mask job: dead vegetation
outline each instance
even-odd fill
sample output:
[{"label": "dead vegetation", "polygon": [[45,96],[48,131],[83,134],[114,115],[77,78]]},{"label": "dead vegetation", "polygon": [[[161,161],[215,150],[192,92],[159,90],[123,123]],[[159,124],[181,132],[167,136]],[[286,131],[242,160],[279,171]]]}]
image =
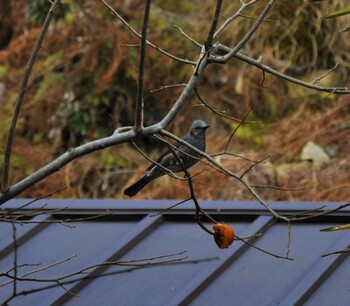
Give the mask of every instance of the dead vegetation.
[{"label": "dead vegetation", "polygon": [[[34,67],[16,135],[13,152],[15,167],[11,174],[13,183],[19,180],[69,148],[100,136],[111,134],[115,126],[132,124],[135,97],[138,54],[138,41],[97,1],[87,1],[84,13],[73,5],[70,18],[53,24],[44,42],[44,46]],[[229,150],[253,160],[259,160],[269,155],[269,160],[254,167],[247,175],[251,184],[280,188],[259,188],[260,195],[271,200],[348,201],[350,196],[350,97],[327,95],[296,87],[270,76],[264,77],[260,70],[234,60],[228,65],[211,67],[197,89],[210,105],[235,117],[242,117],[252,105],[253,113],[250,120],[259,121],[259,126],[246,124],[233,139]],[[350,45],[348,34],[336,32],[345,24],[344,18],[322,21],[321,16],[329,11],[342,8],[345,2],[338,0],[331,3],[319,2],[298,4],[295,0],[279,5],[243,51],[251,56],[262,56],[264,63],[295,76],[309,80],[315,75],[321,75],[337,63],[341,65],[323,82],[334,82],[340,86],[349,86]],[[93,154],[72,163],[59,172],[27,191],[22,196],[38,197],[68,185],[59,197],[121,197],[123,188],[140,175],[148,163],[130,147],[122,146],[108,151]],[[0,154],[2,158],[10,115],[20,89],[20,81],[40,30],[25,18],[25,2],[14,3],[11,11],[13,23],[13,36],[7,47],[0,51],[0,65],[7,72],[0,75],[0,80],[6,87],[0,104],[1,115]],[[161,13],[159,18],[152,17],[149,40],[178,56],[190,58],[198,50],[168,22],[169,18],[195,39],[202,43],[207,25],[205,15],[212,3],[208,1],[188,4],[191,8],[186,19],[173,14],[167,4],[157,3],[154,9]],[[186,82],[191,68],[162,57],[155,50],[149,50],[146,65],[146,124],[152,124],[172,104],[180,89],[176,87],[151,93],[151,90],[166,85]],[[208,140],[208,152],[218,152],[223,148],[234,126],[230,120],[220,118],[201,106],[196,96],[170,128],[181,136],[193,118],[203,118],[212,126]],[[200,163],[190,172],[204,171],[194,179],[197,196],[204,199],[250,199],[248,192],[233,179],[228,179],[215,170]],[[141,193],[137,198],[186,198],[189,193],[186,182],[165,177],[154,182]],[[313,141],[329,155],[330,159],[319,167],[300,158],[301,150],[308,141]],[[251,24],[259,6],[255,6],[239,23],[235,23],[229,36],[219,37],[224,42],[231,43],[237,41]],[[131,7],[125,3],[117,5],[117,1],[110,1],[130,20],[135,20],[136,26],[140,23],[139,1],[131,1]],[[236,157],[227,156],[220,161],[234,172],[242,174],[252,163]],[[152,139],[140,140],[147,153],[156,155],[161,149]],[[228,15],[236,8],[230,2],[225,9]]]}]

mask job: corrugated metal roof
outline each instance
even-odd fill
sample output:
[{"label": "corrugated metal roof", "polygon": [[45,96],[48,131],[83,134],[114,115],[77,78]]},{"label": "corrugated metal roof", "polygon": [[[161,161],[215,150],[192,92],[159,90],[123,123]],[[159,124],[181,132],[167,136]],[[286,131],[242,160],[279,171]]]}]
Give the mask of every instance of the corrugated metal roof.
[{"label": "corrugated metal roof", "polygon": [[[54,279],[95,264],[110,261],[148,258],[185,251],[188,258],[179,262],[143,267],[100,266],[83,275],[76,275],[61,281],[66,291],[56,282],[17,282],[17,292],[35,291],[28,294],[18,296],[9,301],[8,305],[163,305],[350,305],[350,284],[347,279],[350,272],[350,260],[346,254],[320,257],[326,253],[347,247],[350,243],[350,231],[321,233],[319,229],[348,222],[350,209],[346,208],[326,217],[293,223],[291,229],[290,261],[269,256],[239,241],[235,241],[229,249],[222,250],[217,247],[212,237],[202,230],[194,220],[194,206],[189,202],[157,216],[152,215],[173,204],[172,201],[80,200],[41,200],[15,212],[24,213],[38,209],[46,213],[26,220],[43,222],[17,225],[18,263],[18,276],[71,257],[75,257],[63,263],[27,276],[39,279]],[[233,226],[236,233],[242,237],[257,233],[264,234],[253,241],[256,246],[280,255],[287,255],[289,228],[287,223],[277,222],[257,202],[201,201],[202,208],[219,220],[223,220]],[[14,259],[12,231],[11,223],[0,222],[0,271],[4,272],[12,269]],[[270,205],[282,215],[292,215],[307,210],[319,208],[325,203],[301,203],[277,202]],[[10,201],[2,206],[2,214],[19,207],[28,201],[23,199]],[[13,284],[0,287],[0,302],[4,303],[13,293]],[[96,214],[108,214],[100,218],[60,224],[50,222],[91,216]],[[322,209],[334,208],[340,204],[331,203]],[[3,275],[0,279],[1,284],[10,280]],[[52,214],[51,209],[63,209]]]}]

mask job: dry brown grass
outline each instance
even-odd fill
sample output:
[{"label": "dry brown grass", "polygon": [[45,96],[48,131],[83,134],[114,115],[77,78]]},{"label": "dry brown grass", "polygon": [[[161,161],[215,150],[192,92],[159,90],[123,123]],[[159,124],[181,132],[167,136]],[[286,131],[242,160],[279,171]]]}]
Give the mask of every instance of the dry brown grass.
[{"label": "dry brown grass", "polygon": [[[68,148],[97,137],[101,121],[110,123],[108,132],[113,132],[109,117],[111,113],[117,125],[132,123],[138,61],[136,48],[123,45],[139,43],[128,31],[118,25],[108,12],[96,1],[87,2],[87,13],[93,13],[92,32],[83,15],[77,12],[74,22],[65,24],[61,22],[50,28],[31,77],[14,145],[14,155],[20,162],[12,172],[12,182],[17,181],[56,157]],[[288,192],[271,189],[258,189],[266,199],[349,201],[349,167],[350,145],[349,128],[350,114],[349,97],[342,97],[329,102],[322,95],[298,90],[267,74],[264,87],[260,87],[261,71],[234,60],[227,65],[209,67],[198,88],[204,99],[214,107],[236,117],[242,117],[250,107],[254,107],[252,119],[272,127],[261,136],[262,142],[259,150],[252,150],[252,139],[234,138],[231,148],[234,152],[256,160],[271,155],[270,161],[253,169],[247,177],[252,184],[273,185],[296,189],[305,188],[302,192]],[[347,34],[337,32],[349,22],[349,18],[322,19],[323,14],[343,8],[345,0],[311,2],[293,1],[280,1],[252,39],[245,47],[243,52],[255,58],[262,56],[263,62],[279,70],[310,80],[310,71],[319,74],[339,62],[340,66],[332,76],[339,86],[347,86],[349,82],[350,42]],[[110,151],[111,157],[120,156],[129,160],[129,164],[111,168],[100,163],[103,155],[99,152],[72,163],[51,177],[26,192],[23,196],[41,196],[66,185],[71,188],[58,195],[69,197],[122,197],[122,189],[141,174],[148,164],[127,145]],[[149,34],[150,40],[174,54],[192,59],[198,51],[167,22],[169,18],[200,42],[204,39],[213,10],[211,1],[188,3],[189,8],[180,12],[189,16],[179,18],[170,11],[150,20],[154,28]],[[1,116],[7,121],[19,92],[23,71],[41,29],[25,22],[23,2],[13,3],[14,36],[7,49],[0,51],[0,66],[6,67],[9,73],[1,79],[6,84],[5,105],[1,104]],[[181,87],[152,93],[148,91],[161,86],[185,82],[192,69],[163,57],[153,50],[149,50],[146,65],[146,124],[153,123],[166,113],[181,92]],[[192,95],[190,102],[169,129],[181,136],[194,118],[202,118],[212,125],[208,141],[208,152],[216,152],[222,149],[232,128],[230,121],[213,115],[209,110],[198,106],[199,101]],[[195,178],[198,197],[205,199],[250,199],[251,195],[239,182],[199,163],[191,172],[206,171]],[[92,115],[88,134],[79,138],[72,131],[66,120],[68,107],[63,103],[65,92],[74,90],[79,101],[105,93],[112,88],[116,91],[116,102],[104,110],[102,106],[86,108]],[[165,177],[150,184],[136,198],[185,198],[189,195],[187,184]],[[323,148],[333,150],[335,155],[320,168],[300,164],[299,156],[302,148],[311,139]],[[234,46],[255,20],[242,16],[219,38],[222,43]],[[242,173],[250,164],[238,158],[222,157],[221,162],[235,173]],[[64,68],[65,76],[46,88],[44,95],[38,97],[38,92],[45,79],[53,74],[58,67]],[[140,21],[140,1],[132,1],[131,9],[122,11],[127,19]],[[238,1],[227,1],[222,16],[229,16],[236,8]],[[249,16],[256,16],[266,1],[244,12]],[[143,146],[147,152],[157,154],[152,142],[146,141]],[[277,169],[286,163],[290,169],[282,176]],[[94,82],[89,90],[83,81],[88,76]],[[0,140],[5,143],[6,133],[0,130]],[[137,174],[123,173],[136,170]],[[66,137],[67,129],[71,134]],[[48,138],[48,134],[57,136]]]}]

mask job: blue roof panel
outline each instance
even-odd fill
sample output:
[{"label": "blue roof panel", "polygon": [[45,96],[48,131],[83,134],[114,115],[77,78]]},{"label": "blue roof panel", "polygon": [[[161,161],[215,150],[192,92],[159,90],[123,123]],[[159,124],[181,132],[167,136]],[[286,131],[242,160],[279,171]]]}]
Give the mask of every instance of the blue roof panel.
[{"label": "blue roof panel", "polygon": [[[285,256],[288,250],[288,238],[290,234],[290,255],[294,260],[277,259],[236,240],[229,249],[222,250],[217,247],[212,237],[202,230],[194,220],[194,206],[189,203],[155,216],[153,214],[175,203],[171,201],[46,200],[45,214],[28,219],[32,223],[17,225],[18,263],[18,275],[29,273],[25,278],[46,278],[47,282],[17,281],[18,296],[11,298],[9,305],[153,305],[211,305],[215,304],[260,305],[331,305],[349,305],[349,287],[346,280],[350,272],[350,261],[346,253],[322,257],[326,253],[347,247],[350,242],[350,231],[328,233],[318,231],[323,228],[344,223],[350,215],[349,207],[330,216],[293,223],[290,229],[287,223],[277,222],[256,202],[201,202],[202,207],[215,218],[229,223],[240,237],[262,233],[261,237],[250,240],[255,245],[270,252]],[[139,267],[104,265],[65,279],[58,284],[55,279],[98,263],[126,260],[137,260],[169,254],[183,253],[187,258],[179,262]],[[0,241],[0,271],[9,271],[13,268],[14,256],[12,238],[13,232],[10,223],[1,222],[0,227],[3,237]],[[325,203],[299,203],[277,202],[270,205],[280,213],[288,215],[323,206]],[[0,279],[0,303],[4,303],[13,294],[13,284],[5,284],[11,280],[3,275]],[[22,205],[25,200],[16,200],[6,203],[1,213],[6,214],[9,210]],[[71,222],[63,220],[86,218],[102,214],[107,214],[96,219]],[[23,209],[21,213],[29,213],[31,209],[38,209],[43,204],[35,202],[33,206]],[[327,206],[333,208],[340,204],[332,203]],[[49,210],[63,208],[58,213]],[[210,228],[210,223],[204,223]]]}]

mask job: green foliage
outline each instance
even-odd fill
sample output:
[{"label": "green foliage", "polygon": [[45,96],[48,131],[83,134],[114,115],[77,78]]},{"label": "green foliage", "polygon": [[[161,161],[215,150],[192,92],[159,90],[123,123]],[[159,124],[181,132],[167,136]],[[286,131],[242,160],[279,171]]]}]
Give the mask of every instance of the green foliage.
[{"label": "green foliage", "polygon": [[[109,106],[110,100],[107,94],[103,94],[95,96],[88,94],[80,101],[76,100],[68,105],[69,120],[69,125],[73,132],[82,136],[87,136],[91,132],[91,128],[95,129],[96,125],[92,127],[92,123],[96,121],[96,114],[93,109],[102,109]],[[97,128],[97,133],[99,137],[106,136],[106,128],[102,127]]]},{"label": "green foliage", "polygon": [[[327,16],[324,16],[325,19],[332,18],[336,18],[341,16],[348,15],[350,14],[350,8],[345,9],[341,10],[325,15]],[[350,26],[347,27],[343,29],[339,30],[339,32],[349,32],[350,30]]]},{"label": "green foliage", "polygon": [[63,80],[63,74],[61,73],[51,73],[53,74],[46,75],[43,80],[40,84],[38,90],[37,90],[33,100],[34,102],[43,98],[45,94],[51,86],[54,86],[57,82],[58,81]]},{"label": "green foliage", "polygon": [[86,136],[88,134],[89,128],[91,121],[91,116],[90,112],[88,108],[77,101],[73,103],[73,105],[68,109],[69,115],[68,114],[69,121],[69,125],[72,130],[77,134],[78,134],[82,136]]},{"label": "green foliage", "polygon": [[[31,0],[29,4],[27,5],[26,10],[26,14],[28,19],[35,24],[38,25],[43,23],[49,10],[51,6],[51,5],[50,1],[44,0]],[[70,10],[70,8],[69,4],[63,3],[61,3],[53,15],[53,19],[56,23],[59,19],[66,17],[65,16]]]},{"label": "green foliage", "polygon": [[3,66],[0,66],[0,78],[4,77],[8,74],[8,70],[7,67]]},{"label": "green foliage", "polygon": [[328,19],[326,18],[334,18],[350,14],[350,8],[346,8],[348,9],[341,10],[328,14],[322,18]]},{"label": "green foliage", "polygon": [[103,65],[107,66],[111,65],[111,52],[113,52],[114,46],[114,41],[109,37],[104,37],[100,39],[98,43],[98,59],[99,65]]},{"label": "green foliage", "polygon": [[[11,158],[11,164],[12,168],[19,168],[23,165],[25,161],[21,157],[12,155]],[[0,165],[3,165],[4,163],[4,159],[5,155],[2,153],[0,153]]]},{"label": "green foliage", "polygon": [[320,96],[321,96],[321,103],[323,99],[323,101],[327,103],[328,102],[335,102],[337,99],[338,98],[336,94],[326,93],[327,92],[322,92]]},{"label": "green foliage", "polygon": [[101,95],[92,97],[88,97],[87,99],[92,106],[96,108],[96,107],[105,106],[109,106],[110,102],[109,97],[103,94]]},{"label": "green foliage", "polygon": [[[243,140],[247,140],[250,142],[253,149],[258,149],[261,147],[262,143],[262,139],[263,135],[269,131],[270,127],[268,124],[247,124],[239,127],[236,131],[234,136]],[[239,125],[235,123],[234,122],[231,126],[233,130]]]},{"label": "green foliage", "polygon": [[99,167],[102,168],[110,168],[112,167],[125,168],[129,166],[130,166],[130,161],[126,158],[124,156],[116,155],[110,152],[110,150],[106,149],[101,152],[101,155],[99,159]]},{"label": "green foliage", "polygon": [[330,231],[328,232],[334,231],[349,230],[350,230],[350,224],[344,224],[346,225],[337,226],[321,229],[321,231]]},{"label": "green foliage", "polygon": [[[15,100],[9,99],[8,102],[10,103],[0,103],[0,114],[2,115],[0,118],[0,142],[1,140],[3,144],[5,144],[9,129],[12,118],[13,110],[14,110]],[[16,128],[17,130],[21,130],[23,128],[23,124],[25,119],[23,117],[19,117],[17,123]]]},{"label": "green foliage", "polygon": [[278,113],[278,102],[275,95],[271,92],[269,92],[267,96],[268,100],[269,111],[270,117],[275,118]]},{"label": "green foliage", "polygon": [[44,143],[43,142],[43,140],[44,142],[47,136],[46,132],[42,131],[34,134],[32,139],[33,143],[38,144]]},{"label": "green foliage", "polygon": [[69,11],[65,14],[65,18],[64,19],[66,24],[68,24],[68,25],[74,22],[75,18],[76,18],[74,13],[70,11]]},{"label": "green foliage", "polygon": [[63,51],[61,49],[61,51],[53,53],[54,54],[49,54],[42,63],[42,68],[44,68],[48,71],[50,71],[54,69],[57,66],[61,64],[62,64]]}]

